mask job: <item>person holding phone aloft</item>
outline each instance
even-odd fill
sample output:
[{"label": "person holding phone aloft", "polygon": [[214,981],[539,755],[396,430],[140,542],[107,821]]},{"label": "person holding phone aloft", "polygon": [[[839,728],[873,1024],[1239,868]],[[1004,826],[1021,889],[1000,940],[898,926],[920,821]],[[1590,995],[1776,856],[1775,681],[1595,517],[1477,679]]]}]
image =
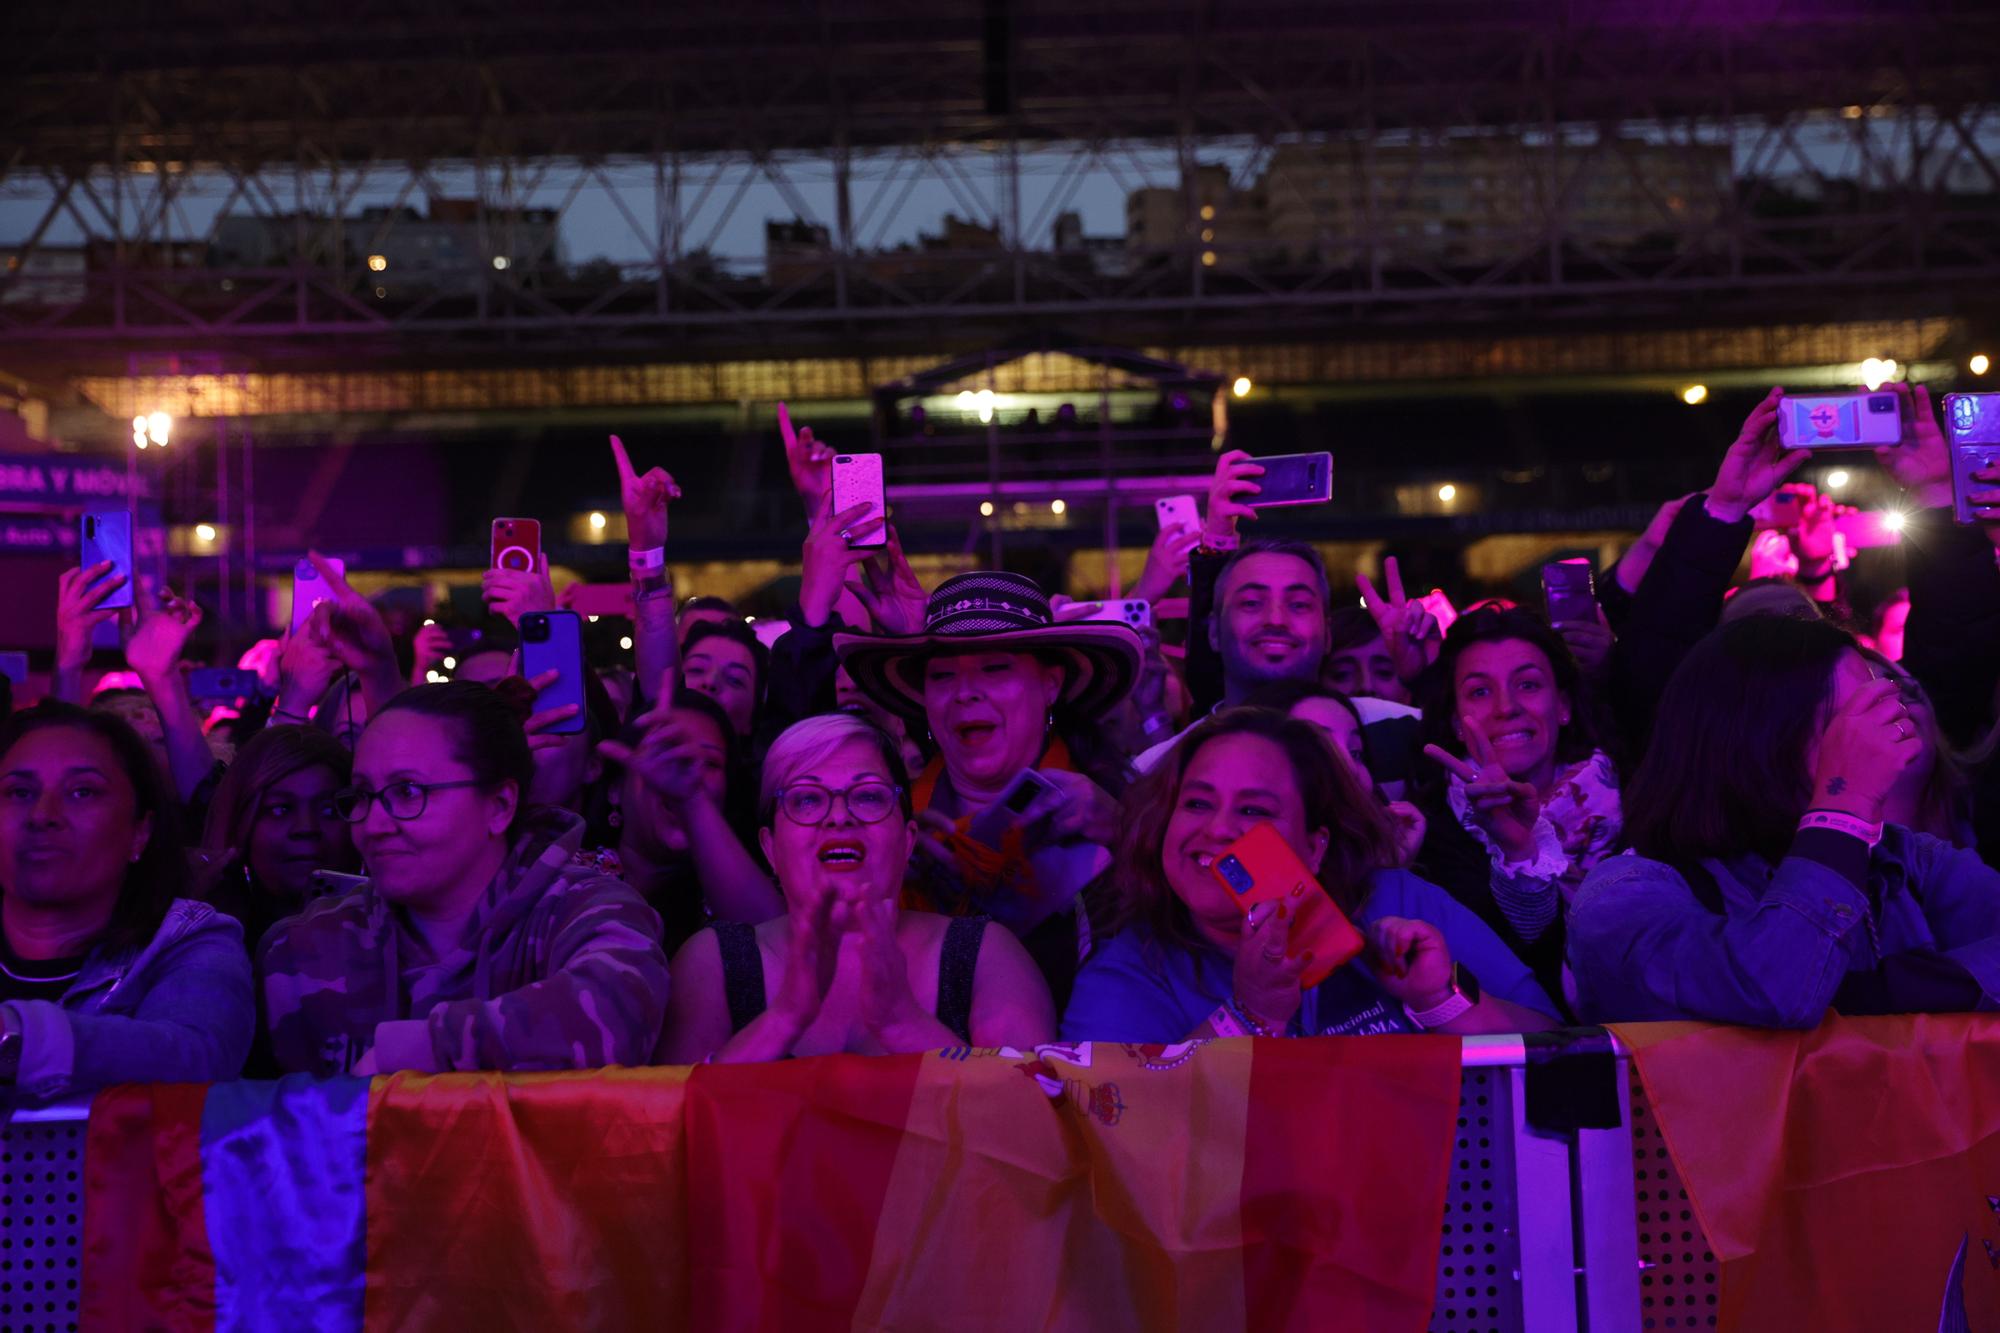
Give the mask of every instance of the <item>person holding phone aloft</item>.
[{"label": "person holding phone aloft", "polygon": [[[1438,888],[1394,867],[1394,838],[1379,804],[1313,725],[1265,708],[1235,708],[1198,723],[1127,795],[1118,850],[1115,936],[1084,966],[1062,1019],[1062,1039],[1153,1043],[1223,1036],[1357,1035],[1428,1030],[1463,1033],[1541,1030],[1555,1025],[1555,1008],[1524,967],[1476,917]],[[1288,956],[1289,913],[1262,903],[1248,919],[1213,870],[1234,842],[1260,823],[1275,829],[1339,909],[1366,934],[1370,949],[1307,992],[1300,987],[1308,959]]]}]

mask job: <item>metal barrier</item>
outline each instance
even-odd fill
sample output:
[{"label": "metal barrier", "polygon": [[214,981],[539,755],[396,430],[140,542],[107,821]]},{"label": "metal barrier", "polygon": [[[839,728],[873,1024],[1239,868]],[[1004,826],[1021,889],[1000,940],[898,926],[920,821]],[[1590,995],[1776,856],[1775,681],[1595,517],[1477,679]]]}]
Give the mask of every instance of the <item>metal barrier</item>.
[{"label": "metal barrier", "polygon": [[[1635,1078],[1619,1060],[1622,1123],[1617,1129],[1546,1135],[1526,1123],[1526,1051],[1520,1037],[1466,1038],[1461,1099],[1442,1227],[1432,1333],[1655,1333],[1715,1327],[1718,1294],[1717,1267]],[[82,1244],[83,1160],[88,1106],[66,1105],[17,1112],[0,1130],[0,1329],[54,1333],[76,1329]]]}]

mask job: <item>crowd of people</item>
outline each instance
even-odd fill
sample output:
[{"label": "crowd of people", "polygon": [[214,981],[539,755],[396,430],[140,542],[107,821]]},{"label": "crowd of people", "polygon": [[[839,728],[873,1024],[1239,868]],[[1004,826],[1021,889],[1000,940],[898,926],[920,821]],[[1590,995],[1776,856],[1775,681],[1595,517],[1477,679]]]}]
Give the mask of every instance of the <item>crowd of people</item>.
[{"label": "crowd of people", "polygon": [[[1448,624],[1384,562],[1381,580],[1336,589],[1312,545],[1253,538],[1260,466],[1239,450],[1220,456],[1199,531],[1164,530],[1132,595],[1162,602],[1186,582],[1185,640],[1128,626],[1010,571],[968,571],[923,588],[886,520],[831,505],[831,451],[804,429],[783,441],[807,519],[798,600],[775,640],[712,595],[676,602],[666,563],[677,484],[611,441],[631,548],[633,665],[593,664],[574,703],[543,707],[558,677],[522,675],[517,627],[560,603],[546,566],[487,573],[488,628],[440,683],[451,642],[439,625],[400,623],[315,555],[329,598],[251,661],[264,685],[204,718],[184,681],[202,608],[162,587],[137,586],[130,612],[107,607],[127,579],[106,565],[63,576],[50,696],[10,713],[0,735],[0,1081],[32,1100],[124,1082],[458,1070],[543,1070],[1092,1041],[1170,1043],[1213,1036],[1521,1032],[1581,1022],[1687,1019],[1802,1029],[1829,1014],[1988,1010],[2000,1003],[2000,729],[2000,469],[1973,525],[1952,522],[1950,463],[1926,390],[1901,386],[1916,438],[1878,457],[1906,496],[1907,623],[1857,638],[1825,535],[1835,515],[1790,480],[1809,455],[1777,443],[1778,389],[1751,413],[1708,490],[1674,501],[1600,579],[1593,615],[1552,625],[1538,607],[1487,601]],[[1790,574],[1733,587],[1772,496],[1794,495]],[[1303,873],[1243,911],[1251,834]],[[124,672],[93,677],[92,629],[124,618]]]}]

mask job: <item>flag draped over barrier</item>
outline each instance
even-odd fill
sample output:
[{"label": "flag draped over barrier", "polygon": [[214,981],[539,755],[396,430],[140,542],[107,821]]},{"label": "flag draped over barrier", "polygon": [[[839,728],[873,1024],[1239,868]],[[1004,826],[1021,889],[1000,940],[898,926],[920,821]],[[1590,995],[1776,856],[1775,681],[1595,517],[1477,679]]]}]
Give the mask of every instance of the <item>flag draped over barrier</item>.
[{"label": "flag draped over barrier", "polygon": [[110,1090],[93,1107],[87,1149],[83,1326],[130,1328],[678,1327],[792,1330],[931,1327],[1422,1330],[1428,1321],[1460,1080],[1458,1041],[1424,1036],[1065,1047],[568,1074],[419,1076]]},{"label": "flag draped over barrier", "polygon": [[[1721,1269],[1720,1330],[1810,1329],[1824,1333],[2000,1327],[2000,1019],[1989,1014],[1831,1019],[1812,1032],[1772,1032],[1687,1023],[1613,1026],[1618,1037],[1633,1051],[1646,1094]],[[1952,1276],[1961,1245],[1966,1249],[1959,1277]],[[1958,1301],[1967,1318],[1952,1323]]]}]

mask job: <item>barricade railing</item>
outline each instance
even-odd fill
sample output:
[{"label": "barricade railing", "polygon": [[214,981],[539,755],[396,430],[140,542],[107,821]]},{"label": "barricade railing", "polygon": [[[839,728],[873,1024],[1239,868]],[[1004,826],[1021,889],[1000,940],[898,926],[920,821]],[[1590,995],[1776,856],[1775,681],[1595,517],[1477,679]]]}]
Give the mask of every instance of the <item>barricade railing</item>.
[{"label": "barricade railing", "polygon": [[[1573,1329],[1596,1333],[1713,1328],[1718,1294],[1716,1265],[1636,1080],[1621,1054],[1615,1067],[1620,1118],[1616,1128],[1549,1132],[1528,1119],[1529,1049],[1517,1035],[1464,1039],[1460,1109],[1440,1239],[1433,1333],[1545,1333]],[[76,1330],[81,1279],[87,1103],[18,1110],[0,1130],[0,1330]]]}]

